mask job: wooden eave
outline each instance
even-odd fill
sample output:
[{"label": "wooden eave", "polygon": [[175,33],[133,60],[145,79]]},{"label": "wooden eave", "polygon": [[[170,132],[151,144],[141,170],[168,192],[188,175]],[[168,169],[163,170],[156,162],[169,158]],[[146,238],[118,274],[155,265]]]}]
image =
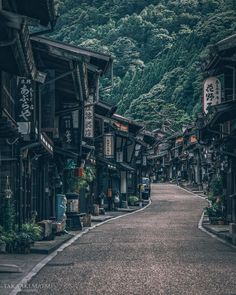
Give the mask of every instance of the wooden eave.
[{"label": "wooden eave", "polygon": [[55,5],[54,0],[12,0],[11,3],[4,3],[4,0],[3,3],[3,8],[11,12],[14,12],[23,16],[29,17],[30,18],[39,20],[41,25],[46,26],[48,26],[50,23],[52,27],[55,25],[56,20]]},{"label": "wooden eave", "polygon": [[233,35],[232,35],[220,41],[216,44],[216,46],[219,52],[225,51],[229,50],[233,48],[236,48],[236,34],[235,34]]},{"label": "wooden eave", "polygon": [[110,105],[104,102],[103,102],[100,101],[95,103],[95,114],[96,114],[107,117],[111,117],[113,115],[117,108],[116,106]]},{"label": "wooden eave", "polygon": [[80,100],[81,95],[80,74],[79,68],[78,61],[72,60],[71,56],[66,55],[59,49],[55,51],[53,47],[48,45],[44,46],[36,41],[32,41],[32,45],[35,58],[38,66],[42,71],[46,69],[51,69],[55,70],[55,79],[59,78],[55,83],[56,96],[62,99],[66,98],[67,102],[72,102]]},{"label": "wooden eave", "polygon": [[232,101],[227,101],[217,105],[211,106],[209,110],[208,117],[208,125],[211,127],[213,127],[217,125],[218,124],[235,119],[236,119],[236,100],[230,100]]},{"label": "wooden eave", "polygon": [[19,76],[23,76],[28,77],[34,80],[37,80],[39,74],[36,68],[33,56],[31,44],[29,38],[29,34],[25,19],[19,15],[6,11],[0,10],[0,68],[5,71]]},{"label": "wooden eave", "polygon": [[112,117],[113,120],[114,118],[114,120],[119,122],[122,123],[128,124],[129,128],[129,132],[134,133],[136,133],[142,129],[143,129],[143,125],[140,124],[134,121],[124,117],[118,114],[114,114]]},{"label": "wooden eave", "polygon": [[220,68],[228,64],[232,64],[232,62],[236,63],[236,55],[235,57],[236,49],[236,34],[222,40],[215,44],[212,50],[212,55],[209,59],[205,61],[203,68],[204,71],[208,71],[215,70],[214,74],[217,74]]},{"label": "wooden eave", "polygon": [[55,54],[59,54],[66,57],[70,58],[75,61],[83,61],[99,70],[102,74],[106,72],[112,64],[112,57],[109,55],[97,52],[77,46],[72,45],[57,41],[54,41],[50,39],[43,37],[39,37],[33,36],[35,37],[31,37],[32,42],[37,42],[37,46],[41,46],[55,52]]}]

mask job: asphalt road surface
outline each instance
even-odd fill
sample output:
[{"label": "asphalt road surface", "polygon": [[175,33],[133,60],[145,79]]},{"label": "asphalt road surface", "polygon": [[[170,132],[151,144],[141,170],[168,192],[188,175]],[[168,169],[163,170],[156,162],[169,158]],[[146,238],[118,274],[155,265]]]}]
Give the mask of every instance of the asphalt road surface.
[{"label": "asphalt road surface", "polygon": [[212,238],[198,229],[198,224],[203,208],[207,205],[204,200],[194,196],[173,185],[165,185],[155,184],[152,190],[152,205],[143,211],[107,223],[89,232],[59,254],[34,277],[30,283],[35,289],[26,289],[20,294],[61,294],[90,295],[94,294],[105,295],[178,295],[190,294],[197,295],[236,295],[236,251],[228,246]]}]

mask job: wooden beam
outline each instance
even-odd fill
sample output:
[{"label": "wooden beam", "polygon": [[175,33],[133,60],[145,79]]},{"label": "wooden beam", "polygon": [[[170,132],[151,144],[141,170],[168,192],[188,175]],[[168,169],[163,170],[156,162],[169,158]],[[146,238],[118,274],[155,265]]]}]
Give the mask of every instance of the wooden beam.
[{"label": "wooden beam", "polygon": [[86,91],[85,75],[84,68],[84,64],[79,63],[77,67],[77,76],[79,84],[81,100],[82,101],[86,100],[88,98],[87,95],[88,91]]},{"label": "wooden beam", "polygon": [[69,62],[70,66],[70,69],[73,70],[72,75],[73,82],[75,91],[75,96],[78,101],[80,100],[80,95],[79,82],[77,78],[77,71],[73,71],[76,69],[77,66],[77,62],[76,64],[71,61]]}]

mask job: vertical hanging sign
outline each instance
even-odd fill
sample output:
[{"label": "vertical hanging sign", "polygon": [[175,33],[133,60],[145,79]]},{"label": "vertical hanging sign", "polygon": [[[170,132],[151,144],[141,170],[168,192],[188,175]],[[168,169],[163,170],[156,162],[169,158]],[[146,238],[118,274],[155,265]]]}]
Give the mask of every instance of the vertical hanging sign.
[{"label": "vertical hanging sign", "polygon": [[63,141],[64,145],[69,146],[71,146],[72,145],[74,140],[73,135],[73,125],[72,114],[67,114],[69,115],[64,115],[62,118],[62,129],[61,127],[63,134]]},{"label": "vertical hanging sign", "polygon": [[94,136],[94,106],[90,104],[86,105],[85,104],[84,113],[84,137],[87,138],[93,138]]},{"label": "vertical hanging sign", "polygon": [[34,98],[33,100],[34,94],[34,89],[32,80],[24,78],[19,78],[18,83],[18,90],[17,111],[17,121],[19,128],[20,133],[25,134],[29,134],[31,130],[31,122],[33,121],[34,109]]},{"label": "vertical hanging sign", "polygon": [[107,158],[114,158],[114,135],[112,134],[104,134],[104,156]]},{"label": "vertical hanging sign", "polygon": [[208,107],[214,105],[221,103],[221,94],[222,96],[221,89],[221,83],[219,79],[215,77],[210,77],[204,81],[204,90],[203,107],[204,113],[208,113]]}]

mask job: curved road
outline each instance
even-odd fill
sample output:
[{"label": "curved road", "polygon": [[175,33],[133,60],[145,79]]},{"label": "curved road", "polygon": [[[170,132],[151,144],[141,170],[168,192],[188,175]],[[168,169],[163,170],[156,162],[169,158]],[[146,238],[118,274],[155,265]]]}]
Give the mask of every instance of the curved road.
[{"label": "curved road", "polygon": [[39,289],[21,292],[21,294],[46,294],[105,295],[178,295],[219,295],[236,295],[236,251],[200,231],[197,226],[203,209],[207,204],[204,200],[194,196],[174,185],[153,185],[152,205],[145,210],[107,223],[89,232],[59,254],[35,276],[29,284],[42,287]]}]

